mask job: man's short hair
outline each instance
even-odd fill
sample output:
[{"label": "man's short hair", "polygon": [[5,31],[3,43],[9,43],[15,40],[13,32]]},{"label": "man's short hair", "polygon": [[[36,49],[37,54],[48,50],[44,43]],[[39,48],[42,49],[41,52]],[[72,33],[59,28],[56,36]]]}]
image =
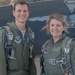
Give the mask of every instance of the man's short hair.
[{"label": "man's short hair", "polygon": [[29,9],[29,4],[24,0],[15,0],[15,2],[13,6],[13,10],[15,10],[16,5],[21,4],[22,5],[26,4],[28,7],[28,11]]}]

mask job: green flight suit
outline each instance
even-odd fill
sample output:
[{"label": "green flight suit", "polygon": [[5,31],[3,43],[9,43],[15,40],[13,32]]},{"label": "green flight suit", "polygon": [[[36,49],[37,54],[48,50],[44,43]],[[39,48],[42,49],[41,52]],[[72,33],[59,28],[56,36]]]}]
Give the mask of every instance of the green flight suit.
[{"label": "green flight suit", "polygon": [[[21,33],[17,28],[14,22],[13,22],[9,25],[11,32],[12,30],[13,36],[12,45],[14,52],[14,58],[8,58],[7,63],[6,65],[6,59],[5,52],[4,48],[5,50],[6,40],[6,32],[5,28],[2,28],[0,31],[0,75],[36,75],[36,69],[34,61],[34,57],[30,58],[30,46],[28,38],[30,38],[26,35],[29,33],[25,33],[25,35],[24,39],[21,38],[23,38]],[[28,32],[28,28],[27,26],[27,30]],[[19,38],[21,39],[18,39]]]},{"label": "green flight suit", "polygon": [[[58,61],[60,61],[62,58],[62,43],[64,39],[66,36],[67,35],[63,34],[59,41],[58,40],[55,44],[52,39],[45,42],[45,43],[42,47],[43,56],[44,60],[43,62],[44,68],[44,72],[45,70],[46,75],[65,75],[62,70],[60,64],[62,63],[58,63],[55,65],[51,65],[55,63],[52,62],[51,64],[51,60],[54,59]],[[73,40],[71,44],[71,60],[74,74],[75,75],[75,40]]]}]

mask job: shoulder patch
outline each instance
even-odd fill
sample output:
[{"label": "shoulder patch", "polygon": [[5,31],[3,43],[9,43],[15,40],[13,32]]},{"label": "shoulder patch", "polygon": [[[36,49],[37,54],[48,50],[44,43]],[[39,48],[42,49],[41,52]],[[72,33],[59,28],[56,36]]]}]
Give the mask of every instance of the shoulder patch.
[{"label": "shoulder patch", "polygon": [[2,42],[2,32],[0,32],[0,42]]}]

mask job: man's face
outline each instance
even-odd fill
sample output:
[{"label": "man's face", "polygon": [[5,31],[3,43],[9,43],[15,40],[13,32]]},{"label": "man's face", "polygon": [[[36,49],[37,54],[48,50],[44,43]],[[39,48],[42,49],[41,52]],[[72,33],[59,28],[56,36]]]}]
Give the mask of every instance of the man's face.
[{"label": "man's face", "polygon": [[15,21],[19,23],[25,23],[27,20],[29,16],[29,12],[28,7],[26,4],[20,5],[22,4],[18,4],[18,6],[17,4],[14,11],[13,9],[13,16],[15,17]]}]

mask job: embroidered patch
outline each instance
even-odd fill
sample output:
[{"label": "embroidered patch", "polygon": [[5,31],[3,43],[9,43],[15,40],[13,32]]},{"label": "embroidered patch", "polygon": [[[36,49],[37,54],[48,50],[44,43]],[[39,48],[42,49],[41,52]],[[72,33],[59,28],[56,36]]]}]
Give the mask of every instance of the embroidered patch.
[{"label": "embroidered patch", "polygon": [[44,52],[45,54],[49,52],[51,50],[49,48],[45,48]]},{"label": "embroidered patch", "polygon": [[20,43],[22,41],[20,37],[21,36],[16,36],[15,41],[16,43]]}]

